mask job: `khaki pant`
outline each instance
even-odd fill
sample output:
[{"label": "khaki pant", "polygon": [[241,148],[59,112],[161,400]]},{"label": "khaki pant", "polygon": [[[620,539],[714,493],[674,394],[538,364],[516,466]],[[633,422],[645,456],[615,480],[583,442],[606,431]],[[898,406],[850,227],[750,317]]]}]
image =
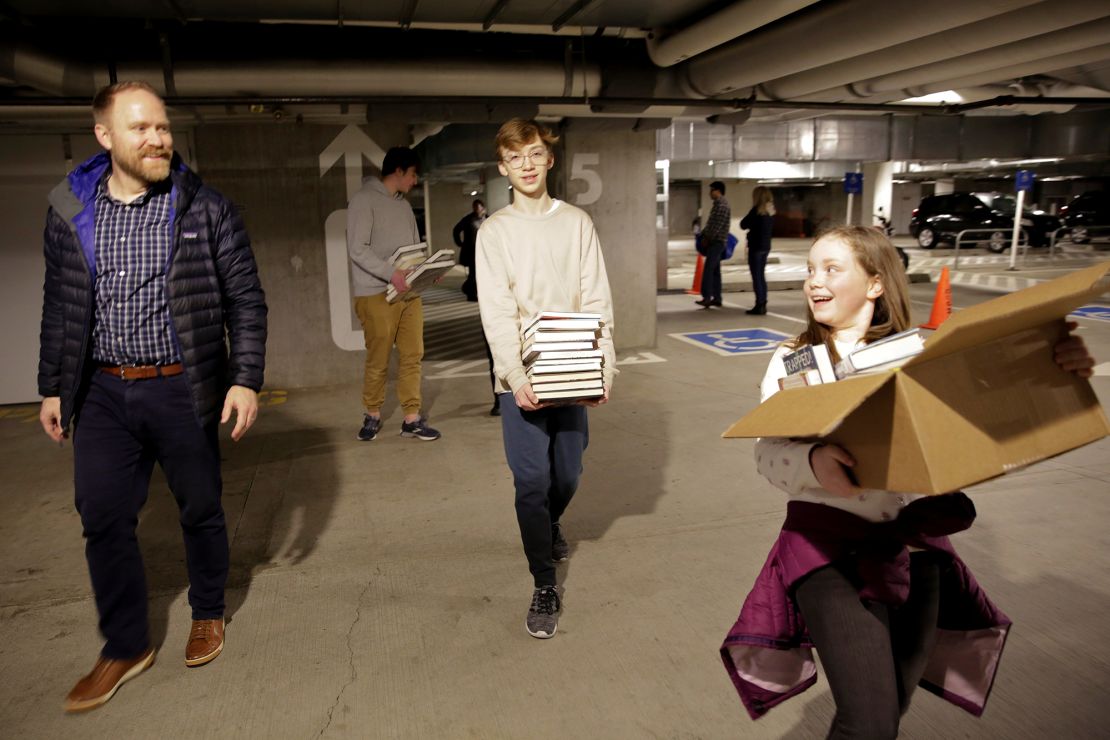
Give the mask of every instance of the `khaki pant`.
[{"label": "khaki pant", "polygon": [[366,350],[363,393],[363,403],[367,410],[379,411],[384,402],[388,365],[392,349],[395,344],[399,355],[397,390],[399,401],[406,415],[419,414],[421,407],[421,362],[424,353],[422,300],[418,297],[389,304],[384,294],[355,297],[355,311],[363,327]]}]

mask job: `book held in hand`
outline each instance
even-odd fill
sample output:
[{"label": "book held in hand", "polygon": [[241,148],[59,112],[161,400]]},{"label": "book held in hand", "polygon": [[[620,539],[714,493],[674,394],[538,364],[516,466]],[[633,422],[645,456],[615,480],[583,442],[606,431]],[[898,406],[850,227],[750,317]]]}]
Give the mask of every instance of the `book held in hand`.
[{"label": "book held in hand", "polygon": [[539,330],[557,330],[596,331],[602,327],[602,318],[600,314],[584,312],[569,312],[541,311],[526,323],[521,335],[526,339]]},{"label": "book held in hand", "polygon": [[[400,263],[394,259],[394,265],[400,269],[410,270],[405,278],[409,286],[409,290],[403,293],[398,292],[392,284],[388,285],[386,291],[386,298],[389,303],[394,303],[398,300],[416,295],[454,266],[454,251],[443,249],[430,256],[420,259],[414,264],[410,261],[417,252],[411,251],[402,253],[399,258]],[[401,250],[410,250],[421,245],[412,245],[408,247],[401,247],[395,254],[395,258]],[[423,255],[422,251],[418,254]]]},{"label": "book held in hand", "polygon": [[390,263],[397,269],[408,269],[415,266],[424,261],[427,257],[427,242],[419,242],[419,243],[398,247],[392,254],[389,259]]},{"label": "book held in hand", "polygon": [[807,345],[783,356],[783,362],[787,372],[787,376],[778,380],[780,389],[831,382],[837,380],[826,345]]},{"label": "book held in hand", "polygon": [[838,379],[851,375],[878,372],[900,367],[913,357],[922,352],[925,346],[924,334],[920,328],[913,328],[881,339],[856,349],[843,358],[836,366],[835,371]]}]

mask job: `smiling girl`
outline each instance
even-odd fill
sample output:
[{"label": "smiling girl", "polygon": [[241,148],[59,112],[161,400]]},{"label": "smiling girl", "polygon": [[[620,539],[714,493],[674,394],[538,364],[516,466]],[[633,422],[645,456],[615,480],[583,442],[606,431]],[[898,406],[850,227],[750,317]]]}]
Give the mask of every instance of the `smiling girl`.
[{"label": "smiling girl", "polygon": [[[919,684],[977,716],[984,710],[1011,621],[990,602],[950,544],[947,536],[971,527],[976,509],[962,492],[931,496],[861,489],[850,474],[855,461],[850,451],[831,444],[762,438],[755,445],[757,468],[771,483],[790,494],[785,524],[721,651],[727,670],[753,719],[817,682],[812,648],[817,648],[837,708],[828,737],[895,738],[914,689]],[[783,355],[807,345],[826,345],[834,362],[856,348],[910,327],[908,288],[900,259],[889,239],[871,228],[840,226],[824,234],[811,247],[805,286],[807,329],[775,352],[761,387],[764,401],[779,390],[778,380],[786,376]],[[1056,360],[1062,369],[1089,378],[1094,363],[1081,339],[1070,336],[1056,346]]]}]

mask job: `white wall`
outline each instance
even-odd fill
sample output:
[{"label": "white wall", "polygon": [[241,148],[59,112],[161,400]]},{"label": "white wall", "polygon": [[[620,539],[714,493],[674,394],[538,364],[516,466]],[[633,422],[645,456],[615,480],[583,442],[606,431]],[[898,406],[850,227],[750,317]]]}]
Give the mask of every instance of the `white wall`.
[{"label": "white wall", "polygon": [[0,404],[40,401],[36,384],[44,270],[42,239],[49,191],[63,178],[69,168],[99,150],[91,132],[69,137],[74,161],[67,164],[63,135],[14,135],[0,136],[0,239],[0,314],[5,318],[0,324]]}]

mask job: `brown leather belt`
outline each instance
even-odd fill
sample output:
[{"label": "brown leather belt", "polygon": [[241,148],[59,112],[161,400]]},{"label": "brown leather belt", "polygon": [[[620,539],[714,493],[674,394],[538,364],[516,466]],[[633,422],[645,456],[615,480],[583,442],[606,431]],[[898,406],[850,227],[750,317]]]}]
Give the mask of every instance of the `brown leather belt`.
[{"label": "brown leather belt", "polygon": [[169,377],[178,375],[183,372],[183,366],[181,362],[167,365],[119,366],[112,366],[102,365],[98,367],[100,371],[128,381],[133,380],[151,379],[158,377]]}]

